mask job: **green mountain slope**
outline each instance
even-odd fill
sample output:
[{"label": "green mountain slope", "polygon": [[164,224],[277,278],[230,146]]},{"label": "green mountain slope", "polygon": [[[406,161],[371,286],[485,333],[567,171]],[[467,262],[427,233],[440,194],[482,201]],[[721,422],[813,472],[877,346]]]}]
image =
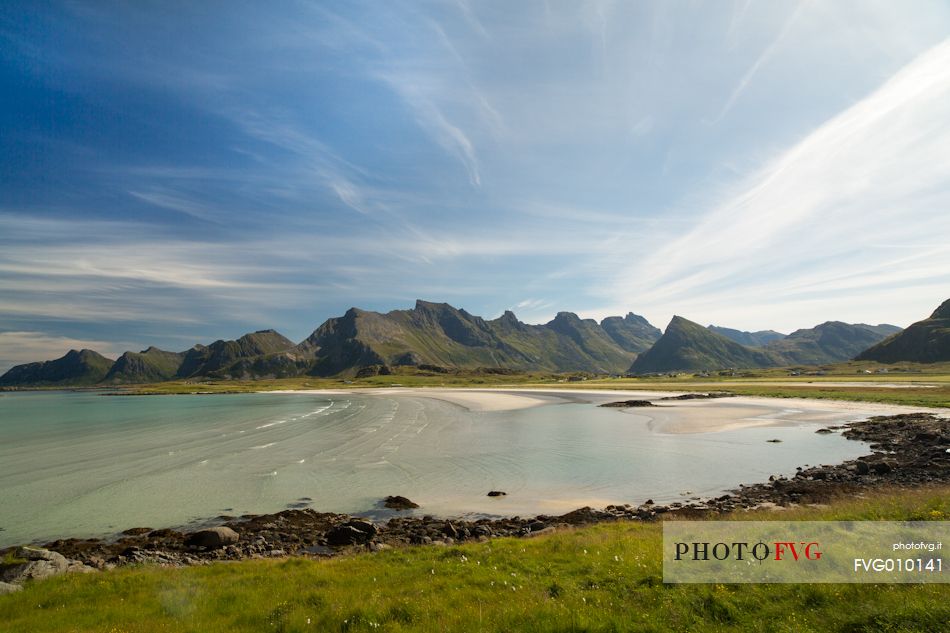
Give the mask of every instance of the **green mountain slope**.
[{"label": "green mountain slope", "polygon": [[89,349],[83,349],[79,351],[71,350],[61,358],[49,361],[24,364],[12,368],[0,377],[0,386],[81,386],[95,384],[103,380],[113,364],[111,360]]},{"label": "green mountain slope", "polygon": [[331,375],[363,366],[376,364],[403,365],[428,364],[461,368],[494,367],[528,370],[618,372],[629,366],[634,354],[622,346],[595,321],[581,319],[571,313],[559,313],[555,319],[545,325],[531,325],[520,322],[511,311],[489,321],[447,304],[418,300],[412,310],[395,310],[384,314],[352,308],[342,317],[328,320],[297,348],[299,353],[312,358],[314,375]]},{"label": "green mountain slope", "polygon": [[185,353],[183,361],[176,373],[177,377],[183,378],[199,376],[226,377],[246,376],[246,360],[291,351],[296,347],[294,343],[274,330],[261,330],[243,336],[236,340],[219,340],[207,346],[197,345]]},{"label": "green mountain slope", "polygon": [[797,330],[783,339],[772,342],[765,346],[764,350],[783,356],[785,365],[800,364],[813,365],[840,362],[852,359],[859,353],[890,335],[900,331],[898,327],[884,324],[875,326],[863,324],[849,324],[833,321],[821,324],[813,328]]},{"label": "green mountain slope", "polygon": [[857,355],[856,360],[869,360],[887,363],[903,361],[929,363],[950,361],[950,298],[939,306],[929,318],[915,323],[904,330],[887,338]]},{"label": "green mountain slope", "polygon": [[141,352],[126,352],[116,360],[104,378],[102,382],[114,384],[127,384],[157,382],[171,379],[175,377],[185,357],[185,353],[168,352],[154,347],[150,347]]},{"label": "green mountain slope", "polygon": [[[758,368],[802,364],[813,365],[846,361],[854,357],[859,351],[899,330],[896,326],[884,325],[847,324],[839,322],[827,322],[812,328],[798,330],[785,337],[774,340],[761,347],[751,347],[740,344],[732,337],[719,333],[723,328],[704,328],[681,317],[674,317],[664,334],[650,350],[639,355],[630,368],[631,373],[643,373],[677,371],[711,371],[732,368]],[[747,333],[731,330],[740,335],[754,335],[763,333]]]},{"label": "green mountain slope", "polygon": [[639,374],[658,372],[681,371],[708,371],[732,368],[746,368],[776,366],[782,364],[781,358],[763,350],[748,348],[724,336],[679,316],[674,316],[663,335],[649,350],[639,355],[628,370],[632,373]]},{"label": "green mountain slope", "polygon": [[773,341],[783,339],[786,335],[780,333],[773,330],[769,330],[750,332],[712,325],[708,325],[708,329],[718,334],[725,336],[738,343],[748,347],[762,347]]},{"label": "green mountain slope", "polygon": [[662,331],[651,324],[643,317],[630,312],[624,317],[608,317],[602,320],[600,324],[604,331],[623,349],[629,352],[639,353],[647,350],[661,337]]}]

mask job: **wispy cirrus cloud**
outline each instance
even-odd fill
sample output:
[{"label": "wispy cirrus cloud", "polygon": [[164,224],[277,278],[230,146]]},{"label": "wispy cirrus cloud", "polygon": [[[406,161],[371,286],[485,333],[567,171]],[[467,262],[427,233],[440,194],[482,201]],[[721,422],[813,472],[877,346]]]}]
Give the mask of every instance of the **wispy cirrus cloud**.
[{"label": "wispy cirrus cloud", "polygon": [[0,331],[0,374],[15,365],[46,359],[52,359],[60,357],[71,349],[92,349],[112,360],[122,353],[121,345],[113,341],[80,339],[54,335],[39,331]]},{"label": "wispy cirrus cloud", "polygon": [[[762,52],[749,67],[730,94],[718,115],[711,123],[715,123],[726,116],[763,66],[765,66],[785,40],[807,0],[802,0],[792,11],[789,17],[785,20],[777,34],[767,45]],[[743,8],[742,13],[747,9]]]},{"label": "wispy cirrus cloud", "polygon": [[[949,39],[918,57],[869,95],[824,124],[748,178],[743,187],[714,206],[684,235],[676,236],[650,254],[635,270],[620,274],[610,288],[667,312],[718,302],[793,304],[802,291],[827,304],[877,285],[904,288],[915,305],[913,314],[922,314],[922,301],[934,302],[933,291],[950,286],[950,244],[932,245],[931,235],[950,235],[950,215],[933,212],[950,204],[945,165],[950,163],[950,128],[945,115],[950,96],[950,43]],[[879,244],[896,241],[905,243],[905,249],[880,249]],[[925,293],[914,292],[919,285]]]},{"label": "wispy cirrus cloud", "polygon": [[409,305],[416,297],[456,302],[487,316],[541,297],[548,303],[519,307],[519,316],[542,321],[559,308],[599,317],[633,310],[660,324],[674,312],[751,329],[805,327],[825,318],[912,321],[946,294],[945,224],[947,144],[943,56],[936,48],[950,28],[950,7],[938,0],[923,0],[912,8],[888,2],[697,4],[604,2],[559,5],[455,3],[240,5],[224,10],[139,4],[47,6],[25,16],[0,7],[0,38],[12,87],[0,110],[5,133],[0,141],[0,330],[33,331],[88,340],[170,341],[169,346],[273,326],[296,338],[352,304],[377,310]]}]

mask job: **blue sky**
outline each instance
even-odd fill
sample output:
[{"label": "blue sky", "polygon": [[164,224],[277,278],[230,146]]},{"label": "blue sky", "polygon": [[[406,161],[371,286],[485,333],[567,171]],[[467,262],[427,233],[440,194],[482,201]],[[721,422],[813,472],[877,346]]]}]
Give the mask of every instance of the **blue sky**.
[{"label": "blue sky", "polygon": [[634,310],[662,328],[673,314],[730,327],[789,331],[831,319],[902,325],[921,319],[950,294],[950,5],[946,2],[348,2],[218,3],[134,2],[3,3],[0,19],[0,367],[60,355],[71,347],[89,346],[109,355],[154,344],[175,350],[272,326],[296,341],[352,305],[379,310],[409,307],[416,298],[445,301],[490,318],[509,308],[527,322],[545,322],[561,309],[596,318]]}]

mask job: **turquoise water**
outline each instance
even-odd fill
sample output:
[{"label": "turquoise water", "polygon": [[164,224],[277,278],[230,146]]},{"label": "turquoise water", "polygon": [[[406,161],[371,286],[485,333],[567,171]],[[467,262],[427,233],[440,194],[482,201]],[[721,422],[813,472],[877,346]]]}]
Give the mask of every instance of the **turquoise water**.
[{"label": "turquoise water", "polygon": [[[673,500],[695,495],[709,495],[774,474],[791,474],[799,464],[833,463],[868,452],[862,444],[815,433],[816,423],[707,433],[666,434],[653,431],[646,417],[570,401],[514,411],[474,412],[443,401],[411,395],[358,395],[268,394],[107,397],[94,393],[4,393],[0,399],[0,546],[71,536],[103,535],[134,526],[178,526],[227,514],[274,512],[298,503],[324,511],[371,513],[385,495],[402,494],[423,505],[419,512],[440,515],[561,513],[582,505]],[[493,488],[507,491],[508,497],[491,500],[484,495]],[[781,444],[765,443],[770,437],[784,440]]]}]

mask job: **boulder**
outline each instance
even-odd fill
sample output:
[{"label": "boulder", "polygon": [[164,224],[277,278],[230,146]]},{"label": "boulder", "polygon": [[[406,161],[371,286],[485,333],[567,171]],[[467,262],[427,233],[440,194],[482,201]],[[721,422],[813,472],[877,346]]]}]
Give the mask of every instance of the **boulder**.
[{"label": "boulder", "polygon": [[345,525],[341,525],[333,528],[326,534],[327,543],[332,546],[340,546],[362,544],[369,542],[372,537],[361,531],[351,526]]},{"label": "boulder", "polygon": [[43,549],[31,547],[20,547],[16,552],[15,556],[19,559],[25,559],[27,562],[6,567],[3,572],[0,581],[11,583],[21,583],[27,580],[39,580],[66,573],[69,567],[69,561],[59,553]]},{"label": "boulder", "polygon": [[496,497],[505,496],[508,494],[507,493],[503,491],[493,490],[487,493],[488,498],[489,497]]},{"label": "boulder", "polygon": [[384,507],[397,510],[407,510],[421,507],[418,504],[405,497],[396,495],[398,496],[387,496],[384,500]]},{"label": "boulder", "polygon": [[229,527],[220,526],[218,527],[204,529],[190,534],[185,538],[184,544],[188,546],[202,547],[208,549],[218,549],[238,542],[240,537],[238,533]]},{"label": "boulder", "polygon": [[370,537],[375,536],[378,532],[378,528],[371,521],[360,519],[352,519],[343,525],[354,528],[362,533],[366,534]]},{"label": "boulder", "polygon": [[884,461],[880,461],[882,462],[877,462],[871,465],[873,471],[878,474],[887,474],[893,470],[892,464]]}]

